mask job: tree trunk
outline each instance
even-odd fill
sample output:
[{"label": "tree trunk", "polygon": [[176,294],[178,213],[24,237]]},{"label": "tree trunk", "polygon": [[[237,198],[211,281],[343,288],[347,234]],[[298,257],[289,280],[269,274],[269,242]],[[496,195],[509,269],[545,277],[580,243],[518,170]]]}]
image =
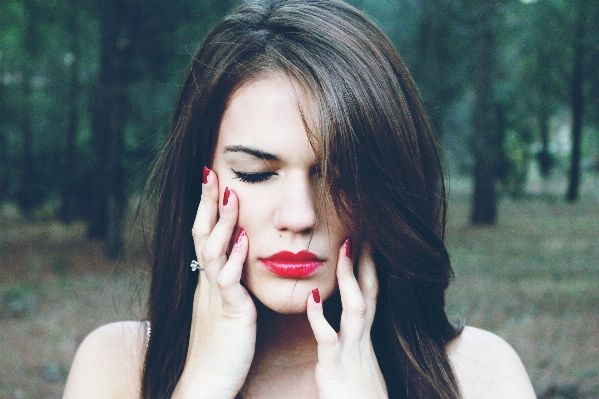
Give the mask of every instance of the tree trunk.
[{"label": "tree trunk", "polygon": [[572,147],[568,190],[566,196],[567,202],[575,202],[578,198],[579,194],[580,176],[581,146],[584,107],[583,84],[583,67],[585,47],[584,47],[585,25],[584,27],[585,10],[581,2],[577,17],[575,30],[572,78],[571,98],[572,116],[572,128],[571,132],[572,142]]},{"label": "tree trunk", "polygon": [[[0,166],[0,170],[5,171],[9,169],[9,150],[7,137],[5,129],[0,128]],[[8,195],[9,187],[8,173],[4,172],[0,177],[0,204],[4,201]],[[6,103],[5,96],[3,90],[4,89],[3,85],[0,85],[0,120],[4,118],[6,114]],[[0,127],[2,126],[0,121]]]},{"label": "tree trunk", "polygon": [[69,4],[70,16],[69,14],[70,41],[71,53],[73,57],[69,66],[70,78],[70,82],[69,97],[70,105],[63,165],[63,181],[61,197],[62,201],[61,207],[59,213],[60,220],[64,223],[71,223],[73,216],[75,197],[75,186],[76,152],[77,134],[79,122],[79,109],[80,87],[78,75],[79,51],[77,51],[78,25],[76,7],[77,5],[76,0],[70,0]]},{"label": "tree trunk", "polygon": [[126,208],[125,185],[123,161],[124,149],[124,134],[127,123],[129,104],[127,93],[132,79],[132,62],[136,29],[139,15],[137,2],[133,0],[108,0],[100,3],[102,8],[100,77],[92,104],[94,140],[94,145],[98,164],[94,190],[94,202],[89,222],[89,236],[107,240],[106,252],[109,257],[116,258],[123,248],[122,231],[122,223]]},{"label": "tree trunk", "polygon": [[20,129],[23,137],[21,157],[21,165],[20,187],[18,197],[18,202],[20,207],[26,216],[30,216],[31,212],[37,203],[35,193],[33,147],[33,130],[31,124],[31,113],[29,103],[31,99],[31,76],[27,71],[24,75],[22,96],[25,104],[25,108],[20,118]]},{"label": "tree trunk", "polygon": [[493,0],[479,1],[479,12],[476,29],[478,37],[475,53],[476,65],[475,69],[476,97],[473,112],[473,124],[474,130],[473,147],[475,160],[474,179],[474,187],[471,222],[476,225],[487,225],[495,223],[497,215],[497,196],[495,188],[497,159],[501,149],[501,143],[497,136],[497,130],[494,123],[492,91],[493,65],[493,34],[491,26],[494,6]]},{"label": "tree trunk", "polygon": [[34,73],[34,69],[35,61],[38,55],[38,36],[37,26],[33,17],[37,11],[35,1],[28,0],[23,3],[27,17],[23,28],[25,32],[23,45],[26,55],[26,60],[23,69],[23,80],[21,106],[23,107],[23,111],[20,116],[19,126],[22,134],[23,140],[21,158],[21,169],[20,184],[17,195],[17,199],[20,207],[24,212],[26,216],[30,216],[31,212],[40,202],[41,195],[35,180],[34,145],[34,131],[32,125],[32,119],[33,115],[32,108],[33,93],[32,80]]}]

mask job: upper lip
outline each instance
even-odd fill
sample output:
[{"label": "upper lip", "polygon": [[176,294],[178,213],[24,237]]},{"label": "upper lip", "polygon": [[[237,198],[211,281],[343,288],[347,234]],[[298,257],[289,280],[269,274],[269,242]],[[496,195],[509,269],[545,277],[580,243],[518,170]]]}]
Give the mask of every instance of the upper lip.
[{"label": "upper lip", "polygon": [[274,254],[267,258],[264,258],[264,260],[284,262],[316,262],[323,262],[323,260],[319,258],[315,254],[305,250],[303,250],[297,253],[293,253],[289,251],[281,251]]}]

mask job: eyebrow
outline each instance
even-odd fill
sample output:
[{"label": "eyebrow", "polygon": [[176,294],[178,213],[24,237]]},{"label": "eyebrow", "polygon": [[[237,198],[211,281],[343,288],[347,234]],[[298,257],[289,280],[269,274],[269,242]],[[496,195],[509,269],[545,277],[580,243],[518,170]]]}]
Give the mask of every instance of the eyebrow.
[{"label": "eyebrow", "polygon": [[253,148],[240,145],[235,145],[231,146],[225,146],[223,153],[232,152],[239,152],[248,154],[260,159],[275,161],[280,161],[280,158],[273,154],[269,153]]}]

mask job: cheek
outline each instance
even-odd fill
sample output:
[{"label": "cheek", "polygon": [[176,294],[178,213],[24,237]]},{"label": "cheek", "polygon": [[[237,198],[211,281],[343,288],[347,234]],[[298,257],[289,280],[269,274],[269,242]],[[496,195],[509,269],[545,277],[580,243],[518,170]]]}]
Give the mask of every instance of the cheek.
[{"label": "cheek", "polygon": [[236,190],[239,201],[238,226],[245,229],[251,242],[252,236],[257,239],[256,235],[268,227],[271,204],[270,205],[266,199],[269,197],[263,192],[255,188],[241,187]]},{"label": "cheek", "polygon": [[347,238],[350,238],[355,236],[359,236],[359,232],[352,231],[343,225],[337,215],[336,211],[330,206],[327,209],[327,216],[326,227],[328,231],[329,237],[329,242],[333,245],[337,245],[338,249],[342,245]]}]

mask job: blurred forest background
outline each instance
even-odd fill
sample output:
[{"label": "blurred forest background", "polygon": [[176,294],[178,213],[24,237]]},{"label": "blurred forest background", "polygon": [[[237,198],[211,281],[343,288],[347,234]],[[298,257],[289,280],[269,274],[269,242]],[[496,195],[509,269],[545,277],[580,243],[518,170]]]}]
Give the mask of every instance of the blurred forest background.
[{"label": "blurred forest background", "polygon": [[[599,101],[599,0],[349,0],[378,23],[396,45],[414,77],[446,151],[451,177],[449,245],[457,279],[447,298],[451,315],[504,336],[521,354],[540,398],[599,398]],[[238,1],[226,0],[165,1],[103,0],[0,0],[0,358],[0,398],[59,398],[75,350],[83,337],[99,324],[120,318],[143,317],[144,273],[142,241],[132,217],[153,160],[164,139],[175,99],[191,58],[206,32]],[[123,305],[134,290],[141,292],[139,301]]]}]

